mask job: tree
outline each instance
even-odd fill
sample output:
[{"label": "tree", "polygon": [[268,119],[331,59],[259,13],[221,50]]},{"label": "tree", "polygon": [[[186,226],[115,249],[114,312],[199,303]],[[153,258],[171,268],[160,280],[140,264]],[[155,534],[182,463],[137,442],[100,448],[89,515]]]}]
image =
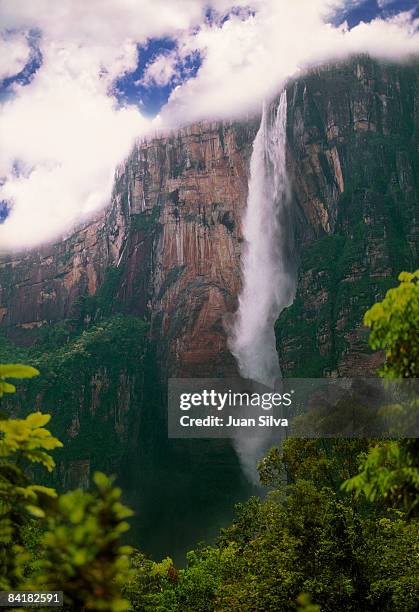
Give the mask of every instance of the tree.
[{"label": "tree", "polygon": [[403,272],[399,275],[400,285],[388,291],[383,301],[375,304],[365,313],[364,324],[371,328],[369,343],[372,349],[384,349],[386,358],[385,365],[380,369],[380,374],[388,378],[419,378],[419,269],[413,273]]},{"label": "tree", "polygon": [[[31,558],[24,546],[25,530],[32,517],[40,518],[45,516],[44,508],[47,502],[57,496],[53,489],[34,484],[30,480],[25,471],[27,465],[39,463],[50,472],[54,466],[54,461],[47,451],[62,446],[61,442],[52,436],[43,426],[49,422],[50,417],[37,412],[24,419],[9,419],[0,415],[0,588],[5,589],[17,588],[23,582],[26,567]],[[30,378],[40,373],[34,368],[17,364],[0,365],[0,398],[6,393],[15,393],[15,386],[6,381],[10,378]]]},{"label": "tree", "polygon": [[22,585],[26,566],[31,559],[24,546],[25,527],[29,524],[31,517],[44,518],[48,502],[57,497],[55,490],[31,482],[25,471],[27,464],[39,463],[50,472],[54,466],[54,461],[47,451],[63,445],[43,427],[49,420],[49,415],[44,415],[39,412],[30,415],[24,419],[0,419],[0,571],[0,586],[3,590],[16,589]]}]

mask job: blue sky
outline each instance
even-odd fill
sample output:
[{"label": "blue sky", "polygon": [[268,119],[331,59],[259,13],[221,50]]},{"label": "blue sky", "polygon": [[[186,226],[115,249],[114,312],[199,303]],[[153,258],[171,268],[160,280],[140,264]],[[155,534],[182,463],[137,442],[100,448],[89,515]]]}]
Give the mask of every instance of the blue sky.
[{"label": "blue sky", "polygon": [[368,0],[365,2],[361,3],[356,6],[349,7],[343,14],[337,17],[347,19],[349,27],[352,27],[361,21],[368,22],[377,17],[387,17],[399,13],[399,12],[414,9],[419,16],[419,8],[417,0],[389,0],[382,2],[382,8],[380,8],[379,3],[375,0]]},{"label": "blue sky", "polygon": [[42,64],[42,56],[39,45],[41,34],[38,30],[30,30],[27,34],[26,38],[30,51],[29,58],[22,70],[11,76],[4,78],[0,83],[0,100],[5,98],[10,94],[13,84],[17,83],[21,85],[27,85],[31,80],[33,76]]},{"label": "blue sky", "polygon": [[[130,103],[139,105],[142,112],[148,116],[155,116],[167,101],[176,83],[172,81],[165,85],[159,86],[152,82],[147,85],[141,84],[141,80],[144,76],[145,71],[148,65],[160,55],[169,53],[176,50],[177,45],[176,40],[169,38],[162,38],[160,39],[151,39],[144,45],[138,45],[138,63],[135,71],[128,73],[116,81],[115,86],[115,94],[118,100],[122,104]],[[179,77],[182,82],[190,78],[195,76],[201,64],[201,59],[199,53],[194,53],[189,55],[179,66]]]}]

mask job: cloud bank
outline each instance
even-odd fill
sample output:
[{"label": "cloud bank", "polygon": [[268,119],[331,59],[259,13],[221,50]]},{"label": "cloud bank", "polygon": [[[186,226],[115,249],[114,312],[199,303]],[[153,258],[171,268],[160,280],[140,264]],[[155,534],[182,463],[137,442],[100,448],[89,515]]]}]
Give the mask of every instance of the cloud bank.
[{"label": "cloud bank", "polygon": [[330,59],[340,59],[355,53],[366,52],[375,57],[402,59],[419,52],[419,20],[412,20],[411,13],[405,12],[386,20],[379,19],[348,29],[346,22],[336,27],[326,20],[332,8],[339,8],[338,3],[332,4],[324,0],[300,0],[294,3],[283,0],[262,0],[253,2],[256,12],[244,20],[239,16],[233,17],[219,26],[207,22],[196,34],[190,35],[182,41],[184,52],[199,51],[204,60],[196,77],[173,91],[167,105],[161,112],[165,123],[177,125],[186,117],[188,121],[202,119],[206,117],[226,118],[257,110],[262,100],[277,94],[284,80],[311,65],[320,63]]},{"label": "cloud bank", "polygon": [[[408,12],[348,28],[345,24],[333,25],[335,12],[355,3],[335,0],[235,0],[88,0],[36,0],[0,0],[0,79],[12,77],[22,70],[30,58],[30,34],[37,33],[42,62],[27,84],[14,83],[0,104],[0,204],[6,202],[11,212],[0,226],[0,250],[10,250],[35,245],[59,236],[85,215],[105,205],[109,201],[115,167],[127,156],[136,138],[154,132],[157,126],[170,127],[205,118],[232,118],[259,110],[263,99],[276,94],[286,78],[297,73],[310,64],[344,57],[355,52],[368,52],[377,57],[404,58],[419,51],[418,21]],[[158,55],[150,61],[142,78],[143,87],[171,85],[173,89],[168,101],[155,120],[142,116],[139,102],[121,105],[117,100],[116,80],[136,70],[141,46],[158,37],[169,37],[176,42],[175,50]],[[202,59],[195,77],[187,78],[181,64],[194,53]]]}]

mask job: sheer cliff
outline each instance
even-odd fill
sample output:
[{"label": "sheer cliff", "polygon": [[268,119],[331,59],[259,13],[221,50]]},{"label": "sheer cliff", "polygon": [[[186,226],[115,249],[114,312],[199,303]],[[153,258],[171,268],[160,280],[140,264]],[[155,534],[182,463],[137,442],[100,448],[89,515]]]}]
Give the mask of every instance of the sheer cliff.
[{"label": "sheer cliff", "polygon": [[377,64],[366,57],[338,67],[313,73],[292,85],[292,102],[289,118],[290,168],[295,210],[300,217],[296,227],[301,247],[297,296],[292,306],[282,313],[276,327],[278,350],[285,375],[302,376],[360,376],[373,373],[380,362],[380,356],[369,353],[362,323],[362,315],[370,305],[382,297],[401,271],[415,268],[418,264],[419,140],[419,72],[417,64],[405,67]]}]

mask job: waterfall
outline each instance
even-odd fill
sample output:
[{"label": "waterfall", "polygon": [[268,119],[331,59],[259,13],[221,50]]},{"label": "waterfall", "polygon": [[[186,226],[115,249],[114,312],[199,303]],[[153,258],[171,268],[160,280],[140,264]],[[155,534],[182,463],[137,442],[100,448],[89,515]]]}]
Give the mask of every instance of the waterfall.
[{"label": "waterfall", "polygon": [[239,299],[239,304],[229,341],[230,349],[237,361],[242,376],[273,388],[278,385],[281,375],[275,341],[274,324],[281,311],[292,303],[295,291],[295,266],[292,254],[293,249],[292,226],[290,220],[290,202],[286,166],[286,139],[287,99],[285,89],[281,95],[276,112],[264,105],[260,127],[254,141],[250,167],[250,176],[247,206],[243,222],[243,232],[245,244],[242,260],[243,287]]},{"label": "waterfall", "polygon": [[[264,106],[260,127],[254,141],[250,167],[250,174],[247,206],[243,221],[243,233],[245,241],[242,258],[242,271],[243,285],[239,300],[239,305],[229,336],[229,347],[237,361],[241,376],[274,389],[280,386],[281,374],[276,346],[274,325],[281,311],[292,303],[295,292],[296,270],[293,249],[293,229],[291,221],[289,189],[286,168],[286,143],[287,97],[284,89],[277,108]],[[264,431],[263,437],[255,437],[239,429],[232,440],[244,471],[250,481],[257,485],[259,481],[257,465],[272,444],[278,444],[278,434],[268,429]],[[250,415],[252,409],[249,405],[246,416]]]}]

